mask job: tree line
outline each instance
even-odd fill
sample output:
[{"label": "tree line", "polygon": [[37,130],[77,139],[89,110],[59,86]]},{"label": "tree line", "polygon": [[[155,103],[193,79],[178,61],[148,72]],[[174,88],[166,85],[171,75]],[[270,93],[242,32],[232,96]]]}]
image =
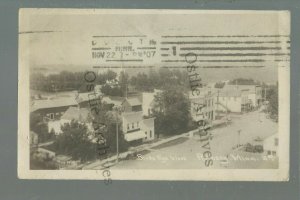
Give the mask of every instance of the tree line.
[{"label": "tree line", "polygon": [[[118,74],[112,70],[108,70],[104,72],[97,74],[97,78],[95,84],[102,85],[101,92],[106,95],[115,96],[125,96],[127,93],[132,91],[132,90],[141,92],[146,91],[152,91],[155,89],[164,89],[175,85],[179,87],[184,90],[188,89],[188,75],[186,71],[177,69],[171,70],[167,68],[159,68],[158,70],[150,69],[147,73],[143,72],[140,72],[136,75],[129,76],[129,74],[123,71]],[[53,74],[45,75],[41,73],[32,73],[30,77],[30,88],[35,90],[49,92],[64,91],[77,90],[80,92],[86,92],[86,83],[84,77],[85,72],[75,72],[63,71],[58,74]]]}]

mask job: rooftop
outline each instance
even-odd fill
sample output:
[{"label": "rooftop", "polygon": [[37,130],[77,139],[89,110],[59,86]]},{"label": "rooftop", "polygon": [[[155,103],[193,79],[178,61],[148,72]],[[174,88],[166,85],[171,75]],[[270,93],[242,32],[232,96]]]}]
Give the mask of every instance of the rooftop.
[{"label": "rooftop", "polygon": [[124,100],[125,101],[126,101],[132,106],[142,105],[142,103],[138,97],[129,97]]},{"label": "rooftop", "polygon": [[30,107],[30,112],[32,112],[36,111],[40,109],[53,108],[69,106],[73,106],[77,105],[77,103],[74,97],[62,97],[53,99],[39,100],[34,100],[32,103]]},{"label": "rooftop", "polygon": [[257,86],[258,88],[258,85],[225,85],[223,89],[232,89],[236,90],[245,91],[252,93],[255,93],[256,89]]},{"label": "rooftop", "polygon": [[91,118],[91,116],[89,110],[86,108],[71,107],[62,115],[61,119],[70,120],[74,120],[80,122],[89,122]]}]

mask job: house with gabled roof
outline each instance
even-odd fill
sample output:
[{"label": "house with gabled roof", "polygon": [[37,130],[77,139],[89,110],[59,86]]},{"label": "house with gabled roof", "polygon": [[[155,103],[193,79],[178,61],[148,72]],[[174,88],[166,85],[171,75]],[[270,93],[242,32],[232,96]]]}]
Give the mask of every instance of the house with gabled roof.
[{"label": "house with gabled roof", "polygon": [[142,102],[139,97],[133,96],[135,97],[131,97],[125,98],[123,102],[122,101],[122,105],[124,112],[137,112],[142,111]]},{"label": "house with gabled roof", "polygon": [[154,125],[154,118],[146,118],[148,119],[143,118],[143,113],[144,112],[141,111],[137,112],[123,112],[122,115],[122,128],[125,140],[129,142],[136,141],[140,141],[140,142],[153,140],[155,138]]},{"label": "house with gabled roof", "polygon": [[92,131],[92,116],[89,110],[90,109],[85,108],[73,107],[69,107],[67,111],[63,114],[59,120],[49,121],[48,124],[48,130],[49,132],[54,131],[55,134],[58,135],[62,133],[61,126],[62,126],[73,121],[75,121],[79,123],[84,124],[86,125],[89,131]]},{"label": "house with gabled roof", "polygon": [[227,85],[229,84],[225,85],[223,89],[226,90],[232,90],[242,92],[243,94],[247,94],[249,100],[252,105],[252,106],[256,107],[260,105],[261,104],[263,100],[262,93],[262,87],[258,85]]}]

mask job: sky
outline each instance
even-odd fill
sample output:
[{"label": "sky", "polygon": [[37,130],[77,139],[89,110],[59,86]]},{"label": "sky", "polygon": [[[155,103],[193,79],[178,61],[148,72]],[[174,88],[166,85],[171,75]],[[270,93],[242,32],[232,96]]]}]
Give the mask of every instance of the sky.
[{"label": "sky", "polygon": [[[277,68],[281,65],[288,66],[289,54],[288,45],[290,29],[289,24],[289,16],[287,12],[263,11],[258,12],[228,11],[191,11],[187,12],[177,11],[170,13],[165,10],[161,11],[153,10],[147,11],[129,10],[81,10],[61,9],[57,10],[37,9],[30,9],[21,11],[19,30],[19,42],[25,42],[24,48],[20,50],[21,56],[26,53],[26,58],[32,69],[44,69],[49,73],[58,72],[62,70],[76,71],[92,69],[94,65],[98,67],[109,66],[128,66],[183,67],[187,64],[181,54],[187,53],[186,48],[197,48],[192,52],[199,55],[195,64],[201,67],[232,66],[235,68],[211,68],[200,69],[206,79],[224,80],[237,77],[253,78],[273,82],[277,80]],[[130,51],[130,57],[124,58],[124,54],[117,51],[116,46],[126,46],[130,44],[138,52],[144,53],[141,61],[136,59]],[[104,50],[106,59],[92,57],[93,52],[100,52],[92,49],[97,48],[112,48],[108,50]],[[149,58],[144,56],[152,50],[137,50],[137,49],[151,46],[155,48],[155,55]],[[152,46],[148,45],[151,40],[157,42]],[[163,36],[188,36],[186,37],[161,37]],[[114,57],[109,57],[108,53],[115,53]],[[128,71],[136,72],[140,70],[136,68]],[[170,49],[165,51],[161,48]],[[262,47],[267,49],[258,49]]]}]

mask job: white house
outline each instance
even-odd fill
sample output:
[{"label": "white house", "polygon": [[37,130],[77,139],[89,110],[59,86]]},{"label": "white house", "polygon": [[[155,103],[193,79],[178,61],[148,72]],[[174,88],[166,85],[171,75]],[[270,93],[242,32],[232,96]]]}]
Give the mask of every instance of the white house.
[{"label": "white house", "polygon": [[145,136],[144,141],[149,141],[154,139],[155,137],[154,122],[154,118],[150,118],[146,119],[143,119],[142,123],[141,130],[144,131]]},{"label": "white house", "polygon": [[162,90],[154,89],[154,92],[143,92],[142,95],[142,103],[143,115],[146,116],[151,116],[153,114],[153,110],[155,106],[155,95],[159,95],[157,94],[162,93]]},{"label": "white house", "polygon": [[122,113],[122,128],[125,140],[131,142],[131,141],[144,139],[145,136],[143,131],[141,129],[142,120],[143,120],[142,116],[142,112],[126,112]]},{"label": "white house", "polygon": [[255,107],[259,106],[262,101],[262,90],[261,86],[255,85],[228,85],[228,84],[224,86],[223,90],[237,90],[245,94],[247,94],[247,98],[249,99],[249,102],[251,106]]},{"label": "white house", "polygon": [[153,110],[152,111],[153,106],[155,93],[153,92],[143,92],[142,95],[142,105],[143,115],[146,116],[150,116],[152,114]]},{"label": "white house", "polygon": [[122,128],[125,140],[129,142],[134,141],[140,140],[141,141],[149,141],[154,139],[155,138],[154,125],[154,118],[150,118],[144,119],[143,117],[143,113],[144,112],[141,111],[137,112],[123,112],[122,115]]},{"label": "white house", "polygon": [[219,111],[228,112],[226,111],[233,112],[241,112],[242,110],[242,96],[240,91],[236,90],[227,90],[221,89],[223,90],[219,90],[218,93],[215,98],[216,102],[216,109]]}]

